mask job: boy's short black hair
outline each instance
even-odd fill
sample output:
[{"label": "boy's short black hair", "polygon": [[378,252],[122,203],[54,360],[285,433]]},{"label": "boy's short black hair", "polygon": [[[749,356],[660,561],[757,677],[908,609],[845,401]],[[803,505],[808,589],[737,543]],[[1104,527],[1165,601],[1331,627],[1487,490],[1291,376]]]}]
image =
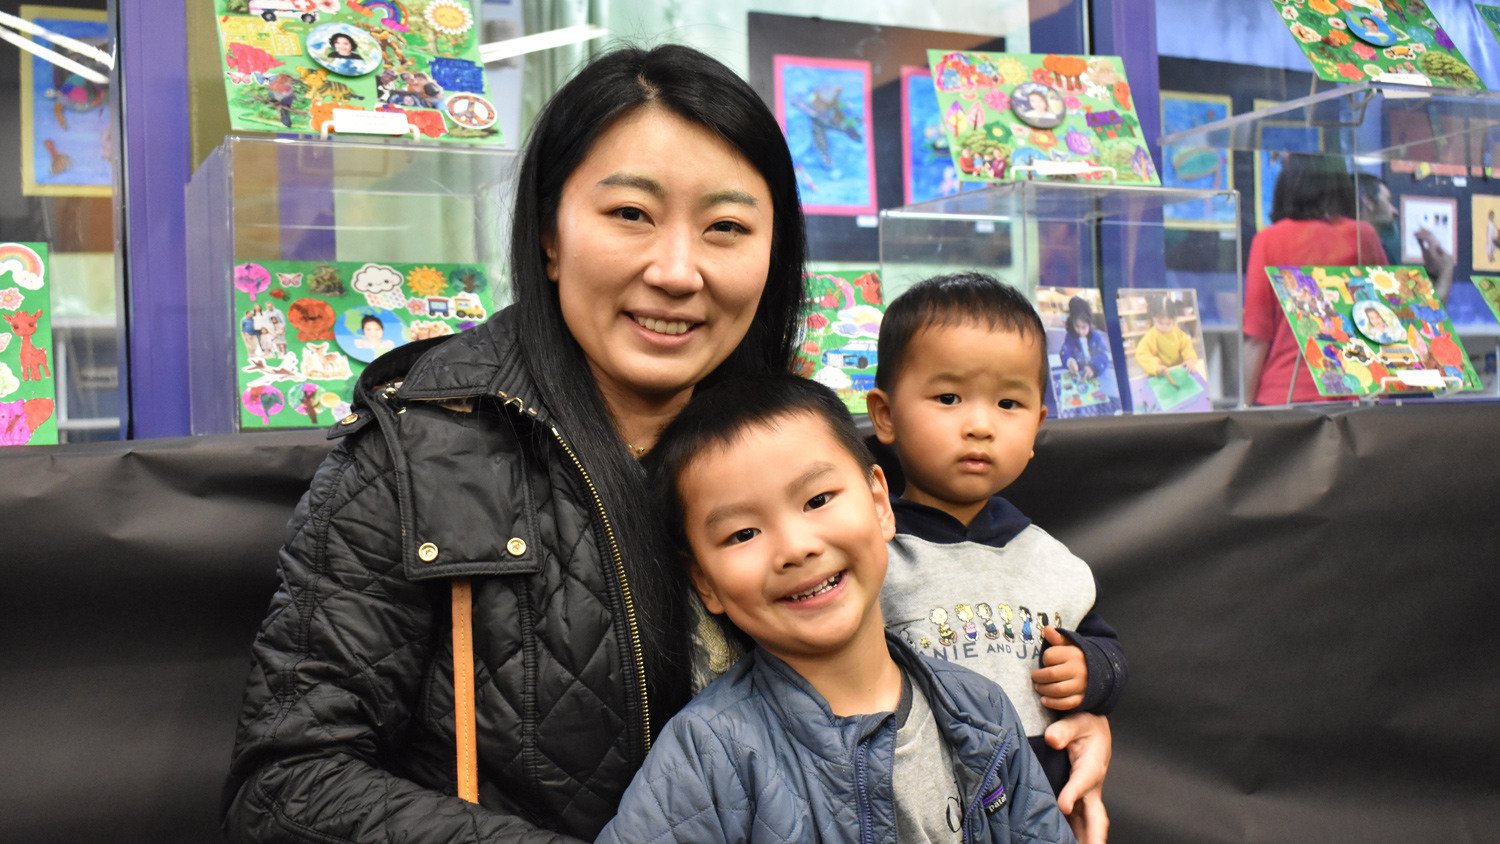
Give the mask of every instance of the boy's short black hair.
[{"label": "boy's short black hair", "polygon": [[791,374],[780,375],[734,377],[698,391],[665,429],[645,461],[655,510],[671,549],[684,560],[692,558],[684,529],[684,508],[677,485],[681,474],[692,461],[707,450],[732,445],[749,427],[772,427],[791,415],[808,414],[824,423],[836,442],[870,475],[876,462],[865,444],[847,407],[829,387]]},{"label": "boy's short black hair", "polygon": [[875,381],[877,387],[889,392],[898,380],[908,346],[919,330],[956,325],[979,325],[994,330],[1008,330],[1035,339],[1040,347],[1038,375],[1044,390],[1048,379],[1045,329],[1036,310],[1023,294],[1013,287],[989,275],[976,272],[965,272],[932,277],[919,282],[894,299],[887,308],[880,327],[877,350],[878,364]]}]

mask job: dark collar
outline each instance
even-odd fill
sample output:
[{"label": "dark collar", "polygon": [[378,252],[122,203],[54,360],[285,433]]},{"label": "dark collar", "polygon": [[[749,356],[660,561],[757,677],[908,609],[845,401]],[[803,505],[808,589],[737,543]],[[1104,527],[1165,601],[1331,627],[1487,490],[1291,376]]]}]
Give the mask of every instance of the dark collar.
[{"label": "dark collar", "polygon": [[913,535],[921,539],[938,543],[955,543],[969,541],[1000,547],[1012,540],[1031,524],[1030,519],[1002,497],[996,495],[991,498],[968,526],[945,512],[898,497],[892,501],[898,533]]}]

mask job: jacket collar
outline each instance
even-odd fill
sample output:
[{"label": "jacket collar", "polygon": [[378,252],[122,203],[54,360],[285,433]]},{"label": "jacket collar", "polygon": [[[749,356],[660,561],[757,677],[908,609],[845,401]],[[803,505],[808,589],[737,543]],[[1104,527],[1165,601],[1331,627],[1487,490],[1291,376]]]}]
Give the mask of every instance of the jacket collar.
[{"label": "jacket collar", "polygon": [[898,497],[892,502],[898,533],[913,535],[921,539],[938,543],[954,543],[970,541],[1002,548],[1031,524],[1030,520],[1013,505],[998,495],[992,497],[967,527],[945,512]]},{"label": "jacket collar", "polygon": [[407,344],[379,357],[362,373],[356,388],[356,399],[367,403],[391,382],[401,382],[394,396],[399,400],[459,400],[483,396],[497,397],[501,401],[513,400],[540,414],[542,407],[535,384],[527,372],[520,351],[516,327],[519,318],[513,305],[497,313],[484,323],[456,335]]}]

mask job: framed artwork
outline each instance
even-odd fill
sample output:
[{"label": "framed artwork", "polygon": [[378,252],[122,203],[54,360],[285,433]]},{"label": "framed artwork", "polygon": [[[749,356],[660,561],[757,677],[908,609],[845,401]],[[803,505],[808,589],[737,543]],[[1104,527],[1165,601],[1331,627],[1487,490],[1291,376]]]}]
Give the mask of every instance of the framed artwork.
[{"label": "framed artwork", "polygon": [[1500,196],[1482,195],[1475,194],[1471,198],[1472,256],[1471,265],[1474,271],[1500,271]]},{"label": "framed artwork", "polygon": [[[1161,177],[1163,186],[1210,190],[1233,190],[1233,155],[1229,150],[1200,147],[1185,147],[1172,150],[1170,155],[1163,151]],[[1228,118],[1233,110],[1230,96],[1170,91],[1160,91],[1162,114],[1162,134],[1166,135]],[[1197,203],[1175,203],[1164,208],[1164,223],[1167,227],[1198,229],[1226,228],[1232,226],[1235,218],[1234,200],[1228,196]]]},{"label": "framed artwork", "polygon": [[456,333],[487,319],[488,278],[482,269],[465,265],[287,261],[271,260],[241,262],[232,269],[233,309],[229,336],[235,347],[237,382],[234,388],[241,430],[325,426],[347,414],[355,383],[365,366],[381,354],[408,342]]},{"label": "framed artwork", "polygon": [[1105,323],[1101,294],[1095,288],[1037,287],[1036,305],[1046,332],[1049,378],[1045,399],[1050,417],[1061,418],[1113,415],[1122,413],[1118,378],[1111,356],[1111,341]]},{"label": "framed artwork", "polygon": [[1403,195],[1400,201],[1402,252],[1401,261],[1422,262],[1422,253],[1416,236],[1417,232],[1425,229],[1433,234],[1440,245],[1452,255],[1457,255],[1457,227],[1456,223],[1457,199]]},{"label": "framed artwork", "polygon": [[496,104],[489,98],[486,77],[479,55],[478,17],[470,0],[366,0],[357,4],[336,0],[213,0],[222,55],[222,70],[232,129],[244,131],[318,133],[335,118],[396,123],[425,137],[448,143],[489,145],[502,143]]},{"label": "framed artwork", "polygon": [[[928,50],[949,152],[961,182],[997,182],[1060,174],[1069,179],[1101,180],[1110,178],[1105,168],[1112,170],[1117,183],[1158,185],[1160,180],[1142,135],[1121,60],[1117,57]],[[1085,173],[1066,174],[1082,167]]]},{"label": "framed artwork", "polygon": [[1210,410],[1205,354],[1196,291],[1190,288],[1176,289],[1121,288],[1117,293],[1117,309],[1134,413],[1194,412]]},{"label": "framed artwork", "polygon": [[1472,277],[1472,281],[1476,289],[1496,320],[1500,322],[1500,276],[1483,276],[1477,275]]},{"label": "framed artwork", "polygon": [[794,364],[795,371],[834,390],[853,414],[866,414],[866,394],[873,388],[877,362],[877,338],[884,311],[879,271],[853,271],[810,273],[804,277],[804,299],[807,311]]},{"label": "framed artwork", "polygon": [[[20,99],[22,194],[34,196],[111,196],[113,148],[109,86],[86,79],[71,70],[25,51],[20,51]],[[106,12],[44,6],[22,5],[19,16],[52,31],[108,51],[111,44]],[[74,57],[65,47],[51,45],[59,52]]]},{"label": "framed artwork", "polygon": [[0,242],[0,447],[58,443],[58,435],[55,411],[56,391],[54,345],[52,341],[52,310],[48,285],[48,245],[44,243]]},{"label": "framed artwork", "polygon": [[773,56],[775,115],[785,134],[798,177],[803,210],[808,214],[851,216],[876,213],[874,148],[871,131],[871,67],[868,61],[785,55]]},{"label": "framed artwork", "polygon": [[1451,389],[1479,390],[1480,382],[1424,269],[1410,266],[1267,267],[1268,277],[1295,336],[1305,362],[1321,395],[1342,396]]},{"label": "framed artwork", "polygon": [[1320,79],[1341,83],[1383,79],[1388,73],[1416,77],[1432,85],[1484,90],[1484,85],[1423,0],[1270,0]]},{"label": "framed artwork", "polygon": [[[1256,128],[1257,137],[1254,170],[1255,221],[1257,230],[1270,225],[1275,183],[1279,177],[1287,153],[1305,152],[1310,153],[1321,151],[1323,144],[1322,129],[1294,121],[1261,121]],[[1253,104],[1255,111],[1274,105],[1279,101],[1256,99]]]},{"label": "framed artwork", "polygon": [[974,189],[980,186],[960,183],[949,152],[930,72],[926,67],[902,66],[901,71],[901,91],[903,178],[903,202],[909,204],[956,194],[961,188]]}]

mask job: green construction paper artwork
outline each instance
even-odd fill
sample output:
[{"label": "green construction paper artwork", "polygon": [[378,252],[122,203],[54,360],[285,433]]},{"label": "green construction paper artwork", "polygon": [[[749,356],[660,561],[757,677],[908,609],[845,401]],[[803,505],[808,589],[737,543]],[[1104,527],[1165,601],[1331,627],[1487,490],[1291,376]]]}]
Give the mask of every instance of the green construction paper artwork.
[{"label": "green construction paper artwork", "polygon": [[1334,82],[1381,81],[1385,74],[1410,74],[1435,86],[1484,90],[1484,85],[1423,0],[1270,0],[1308,58],[1318,78]]},{"label": "green construction paper artwork", "polygon": [[1315,385],[1323,396],[1354,396],[1392,393],[1480,389],[1480,381],[1424,268],[1407,266],[1319,267],[1267,267],[1267,274],[1295,336]]},{"label": "green construction paper artwork", "polygon": [[58,432],[55,412],[56,384],[52,367],[55,363],[48,281],[49,246],[44,243],[0,242],[0,446],[57,444]]},{"label": "green construction paper artwork", "polygon": [[479,18],[468,0],[214,0],[231,125],[234,130],[319,134],[339,109],[404,115],[404,125],[428,139],[465,144],[499,144],[502,139],[478,50]]},{"label": "green construction paper artwork", "polygon": [[357,378],[370,361],[396,347],[414,341],[453,334],[488,318],[489,282],[483,269],[466,265],[287,261],[247,261],[233,267],[233,325],[237,374],[235,393],[241,430],[325,426],[347,415]]},{"label": "green construction paper artwork", "polygon": [[1500,6],[1480,4],[1475,4],[1474,8],[1480,15],[1497,41],[1500,41]]},{"label": "green construction paper artwork", "polygon": [[1485,303],[1489,308],[1497,321],[1500,321],[1500,276],[1472,276],[1472,281]]},{"label": "green construction paper artwork", "polygon": [[1026,54],[928,50],[945,136],[960,182],[994,182],[1043,178],[1159,185],[1160,180],[1142,134],[1121,60],[1117,57]]},{"label": "green construction paper artwork", "polygon": [[1205,388],[1184,365],[1170,367],[1162,374],[1148,377],[1147,384],[1156,398],[1157,405],[1163,412],[1170,412],[1190,403],[1194,399],[1203,395]]},{"label": "green construction paper artwork", "polygon": [[804,285],[805,317],[794,368],[797,373],[832,388],[854,414],[866,413],[866,393],[874,387],[874,377],[877,366],[877,338],[884,311],[879,272],[855,270],[851,271],[807,274]]}]

